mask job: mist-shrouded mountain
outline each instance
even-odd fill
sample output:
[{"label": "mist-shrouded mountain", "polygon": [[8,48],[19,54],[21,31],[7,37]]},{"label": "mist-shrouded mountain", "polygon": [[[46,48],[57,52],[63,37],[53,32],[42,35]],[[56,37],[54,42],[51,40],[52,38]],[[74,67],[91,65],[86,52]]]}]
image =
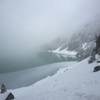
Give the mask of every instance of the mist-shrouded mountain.
[{"label": "mist-shrouded mountain", "polygon": [[95,45],[95,35],[100,33],[100,17],[95,17],[95,19],[89,22],[83,26],[80,27],[79,30],[75,31],[73,35],[69,38],[66,36],[62,36],[49,43],[48,43],[40,49],[42,49],[37,55],[36,53],[36,57],[33,53],[32,55],[33,56],[29,59],[18,60],[17,58],[10,61],[10,59],[5,62],[5,60],[3,60],[0,64],[0,66],[2,66],[0,69],[0,73],[7,72],[11,71],[22,70],[26,68],[30,68],[35,67],[42,65],[58,62],[64,61],[81,60],[89,56],[91,52]]},{"label": "mist-shrouded mountain", "polygon": [[83,26],[82,28],[75,32],[74,33],[70,39],[65,38],[61,38],[57,39],[52,43],[48,46],[48,52],[52,53],[59,57],[62,57],[68,60],[68,58],[70,59],[77,60],[81,60],[89,56],[92,50],[95,46],[95,40],[96,34],[97,36],[100,32],[100,18],[98,17],[95,18],[95,19],[88,23]]}]

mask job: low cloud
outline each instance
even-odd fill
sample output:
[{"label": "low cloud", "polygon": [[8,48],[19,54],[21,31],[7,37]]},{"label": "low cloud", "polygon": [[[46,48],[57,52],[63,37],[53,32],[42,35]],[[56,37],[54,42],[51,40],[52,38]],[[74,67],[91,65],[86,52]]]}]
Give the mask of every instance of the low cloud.
[{"label": "low cloud", "polygon": [[1,39],[0,45],[1,53],[0,51],[1,58],[5,57],[18,56],[24,56],[32,53],[35,51],[39,50],[41,46],[42,45],[53,40],[54,39],[61,36],[66,35],[66,37],[68,37],[78,28],[83,24],[90,20],[91,19],[99,13],[100,13],[100,0],[0,0],[0,41]]}]

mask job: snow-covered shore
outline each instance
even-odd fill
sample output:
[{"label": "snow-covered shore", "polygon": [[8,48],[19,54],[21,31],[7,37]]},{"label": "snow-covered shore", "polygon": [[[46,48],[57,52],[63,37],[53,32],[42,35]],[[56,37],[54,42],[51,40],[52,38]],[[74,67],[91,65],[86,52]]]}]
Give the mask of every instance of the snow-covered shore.
[{"label": "snow-covered shore", "polygon": [[28,87],[25,87],[17,89],[12,91],[14,94],[16,98],[15,100],[100,100],[100,73],[99,71],[95,73],[93,72],[93,68],[94,68],[96,64],[95,62],[92,64],[88,64],[87,59],[79,63],[69,67],[69,68],[60,69],[56,74],[50,77],[48,77],[40,81],[35,84]]},{"label": "snow-covered shore", "polygon": [[78,62],[58,62],[60,63],[56,63],[45,65],[38,67],[27,69],[20,71],[6,73],[0,74],[0,84],[2,83],[6,83],[4,84],[8,87],[6,88],[13,89],[23,87],[25,87],[33,84],[42,79],[46,78],[48,76],[54,75],[59,69],[60,68],[68,67],[69,66]]},{"label": "snow-covered shore", "polygon": [[13,90],[9,90],[15,95],[15,100],[100,100],[100,73],[99,71],[94,73],[93,70],[93,69],[96,65],[96,62],[92,63],[93,64],[88,64],[88,59],[83,60],[83,61],[76,64],[70,66],[66,68],[60,69],[56,74],[52,76],[48,76],[48,77],[30,86],[17,89]]},{"label": "snow-covered shore", "polygon": [[61,50],[61,47],[56,48],[58,49],[53,50],[49,50],[48,52],[53,53],[59,56],[60,55],[64,56],[62,57],[67,57],[76,58],[77,52],[75,51],[70,51],[66,48]]}]

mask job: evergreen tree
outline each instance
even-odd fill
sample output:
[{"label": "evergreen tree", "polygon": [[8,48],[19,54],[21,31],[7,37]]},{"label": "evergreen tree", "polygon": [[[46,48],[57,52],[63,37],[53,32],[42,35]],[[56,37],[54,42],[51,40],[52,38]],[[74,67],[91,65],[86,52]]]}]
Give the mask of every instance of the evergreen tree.
[{"label": "evergreen tree", "polygon": [[5,84],[2,84],[1,87],[1,93],[5,93],[7,90]]}]

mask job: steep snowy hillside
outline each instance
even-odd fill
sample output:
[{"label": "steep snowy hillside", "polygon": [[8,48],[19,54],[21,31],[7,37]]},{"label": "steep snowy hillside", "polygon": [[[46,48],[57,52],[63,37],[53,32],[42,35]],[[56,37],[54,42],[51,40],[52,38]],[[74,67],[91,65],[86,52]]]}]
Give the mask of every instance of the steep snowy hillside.
[{"label": "steep snowy hillside", "polygon": [[[74,58],[72,57],[76,58],[75,57],[79,60],[83,60],[84,59],[90,55],[92,49],[94,48],[95,44],[95,42],[94,44],[96,34],[100,34],[100,17],[96,17],[96,18],[92,20],[86,24],[82,26],[83,27],[75,32],[73,33],[75,33],[69,40],[66,38],[61,39],[60,38],[58,43],[58,41],[55,43],[53,44],[58,44],[59,42],[61,43],[59,45],[55,46],[57,48],[53,48],[53,46],[50,50],[49,48],[49,52],[50,52],[58,56],[58,55],[61,56],[66,57],[64,58],[69,57],[70,57]],[[74,57],[72,54],[73,50],[74,52]],[[60,42],[62,40],[64,41],[62,42]],[[69,52],[71,53],[65,53],[68,52]],[[58,49],[59,51],[59,52],[57,51]],[[64,50],[65,52],[63,52]]]},{"label": "steep snowy hillside", "polygon": [[50,77],[49,76],[45,79],[40,81],[35,84],[28,87],[25,87],[18,89],[12,91],[14,94],[16,98],[15,100],[100,100],[100,72],[93,72],[93,68],[96,66],[96,62],[92,63],[93,64],[88,64],[88,59],[85,59],[85,60],[78,63],[74,65],[67,67],[69,68],[60,69],[54,76]]}]

